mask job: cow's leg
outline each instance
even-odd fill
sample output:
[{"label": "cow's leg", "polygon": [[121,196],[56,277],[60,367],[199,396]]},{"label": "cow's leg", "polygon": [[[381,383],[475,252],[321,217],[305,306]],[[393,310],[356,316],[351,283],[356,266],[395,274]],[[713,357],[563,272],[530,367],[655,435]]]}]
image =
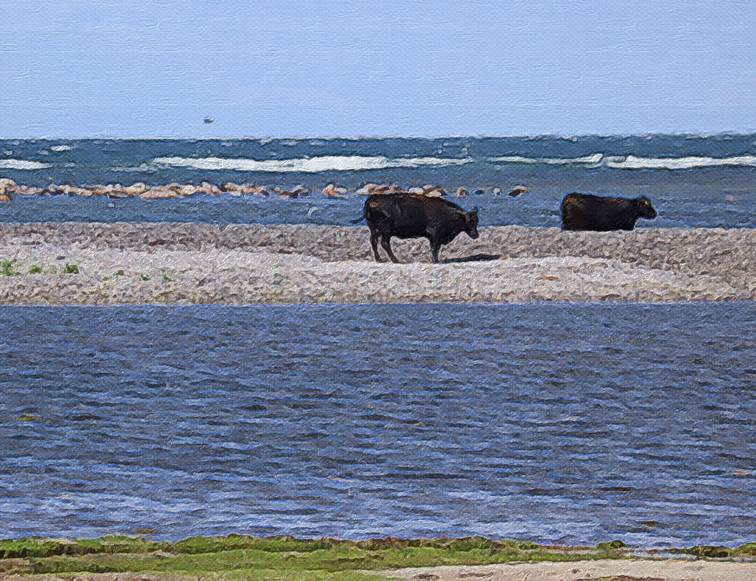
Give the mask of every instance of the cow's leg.
[{"label": "cow's leg", "polygon": [[378,243],[378,240],[380,236],[380,231],[376,229],[375,230],[371,230],[371,234],[370,241],[374,256],[375,260],[378,262],[383,262],[383,260],[379,254],[377,247]]},{"label": "cow's leg", "polygon": [[399,262],[393,252],[391,248],[390,241],[390,235],[383,235],[381,239],[381,245],[388,255],[392,262],[397,263]]},{"label": "cow's leg", "polygon": [[433,263],[439,263],[439,253],[441,244],[437,241],[431,240],[430,243],[431,247],[432,259]]}]

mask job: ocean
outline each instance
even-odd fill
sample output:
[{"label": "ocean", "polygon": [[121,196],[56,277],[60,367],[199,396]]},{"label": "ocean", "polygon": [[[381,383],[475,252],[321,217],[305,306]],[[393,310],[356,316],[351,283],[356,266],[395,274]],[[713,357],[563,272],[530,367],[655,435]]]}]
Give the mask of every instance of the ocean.
[{"label": "ocean", "polygon": [[330,536],[354,539],[379,536],[420,537],[481,535],[574,544],[620,539],[633,546],[732,545],[753,541],[756,474],[756,409],[752,391],[756,377],[756,306],[751,302],[665,305],[624,304],[251,306],[2,307],[0,321],[0,538],[27,536],[80,537],[154,529],[158,538],[176,539],[198,534]]},{"label": "ocean", "polygon": [[[354,190],[367,182],[397,183],[405,187],[439,184],[451,193],[460,186],[483,192],[459,201],[465,207],[479,206],[482,225],[558,226],[558,208],[563,195],[572,191],[623,196],[649,195],[660,214],[656,221],[639,221],[638,227],[756,227],[756,134],[723,134],[710,136],[678,135],[412,139],[408,138],[369,139],[87,140],[0,140],[0,174],[21,184],[43,187],[52,183],[77,185],[151,183],[243,182],[288,188],[301,184],[313,190],[312,196],[295,200],[203,196],[177,200],[153,200],[18,196],[13,203],[0,206],[0,222],[61,221],[187,221],[221,223],[303,223],[347,225],[360,214],[362,197],[353,195],[344,200],[326,199],[319,191],[330,182]],[[505,197],[510,188],[523,183],[530,190],[518,199]],[[493,188],[502,188],[504,196],[493,195]]]}]

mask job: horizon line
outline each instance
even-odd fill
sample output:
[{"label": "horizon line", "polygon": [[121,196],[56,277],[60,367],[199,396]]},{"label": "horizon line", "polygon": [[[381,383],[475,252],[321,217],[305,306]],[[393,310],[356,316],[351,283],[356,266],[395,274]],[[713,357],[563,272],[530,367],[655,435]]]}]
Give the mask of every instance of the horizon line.
[{"label": "horizon line", "polygon": [[747,136],[756,134],[756,129],[740,130],[659,132],[613,133],[578,132],[573,134],[557,133],[514,134],[457,134],[428,136],[418,135],[403,135],[399,134],[347,136],[329,135],[273,136],[268,135],[254,136],[247,135],[237,136],[192,136],[188,135],[166,136],[121,136],[99,135],[82,137],[38,136],[33,137],[11,136],[0,136],[0,141],[95,141],[99,140],[118,141],[159,141],[182,140],[207,141],[270,141],[293,140],[324,140],[329,141],[342,140],[349,141],[395,139],[435,140],[440,139],[536,139],[540,138],[567,139],[592,137],[615,138],[659,136],[709,137],[726,136]]}]

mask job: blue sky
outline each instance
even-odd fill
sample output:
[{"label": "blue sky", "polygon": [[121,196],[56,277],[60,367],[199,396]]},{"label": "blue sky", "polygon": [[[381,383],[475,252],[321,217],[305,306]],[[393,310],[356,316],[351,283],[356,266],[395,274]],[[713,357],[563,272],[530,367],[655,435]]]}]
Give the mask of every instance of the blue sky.
[{"label": "blue sky", "polygon": [[[0,0],[0,137],[92,137],[318,136],[403,135],[412,136],[747,131],[756,129],[756,6],[754,0],[666,1],[426,1],[206,1]],[[210,126],[201,122],[206,115],[217,120]]]}]

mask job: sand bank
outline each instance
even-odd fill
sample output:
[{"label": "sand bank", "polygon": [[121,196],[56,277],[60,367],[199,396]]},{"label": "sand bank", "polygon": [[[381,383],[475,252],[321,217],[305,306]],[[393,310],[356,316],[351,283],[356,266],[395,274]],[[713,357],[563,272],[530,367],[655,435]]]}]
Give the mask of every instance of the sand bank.
[{"label": "sand bank", "polygon": [[756,578],[756,563],[743,563],[706,561],[656,560],[640,559],[638,560],[611,560],[506,564],[478,566],[448,566],[406,569],[383,573],[392,578],[428,581],[457,581],[475,579],[490,581],[586,581],[590,580],[627,581],[748,581]]},{"label": "sand bank", "polygon": [[[756,563],[711,561],[645,560],[617,560],[504,564],[473,566],[441,566],[382,571],[365,571],[366,578],[383,579],[406,579],[416,581],[468,581],[472,580],[495,581],[752,581],[756,576]],[[174,573],[151,574],[147,572],[131,573],[82,573],[68,574],[79,581],[177,581],[215,578],[215,575],[203,574],[199,575]],[[64,576],[47,574],[34,576],[39,581],[61,581]],[[7,575],[8,580],[19,581],[30,578],[20,575]],[[283,578],[271,572],[271,578]]]},{"label": "sand bank", "polygon": [[426,240],[394,241],[394,251],[404,264],[375,263],[371,257],[366,228],[302,225],[115,224],[0,224],[0,303],[11,304],[228,303],[232,304],[352,302],[367,303],[584,301],[639,301],[752,300],[756,298],[756,229],[649,229],[610,233],[562,232],[556,228],[496,227],[482,229],[480,239],[472,241],[463,234],[441,252],[445,264],[432,265]]}]

